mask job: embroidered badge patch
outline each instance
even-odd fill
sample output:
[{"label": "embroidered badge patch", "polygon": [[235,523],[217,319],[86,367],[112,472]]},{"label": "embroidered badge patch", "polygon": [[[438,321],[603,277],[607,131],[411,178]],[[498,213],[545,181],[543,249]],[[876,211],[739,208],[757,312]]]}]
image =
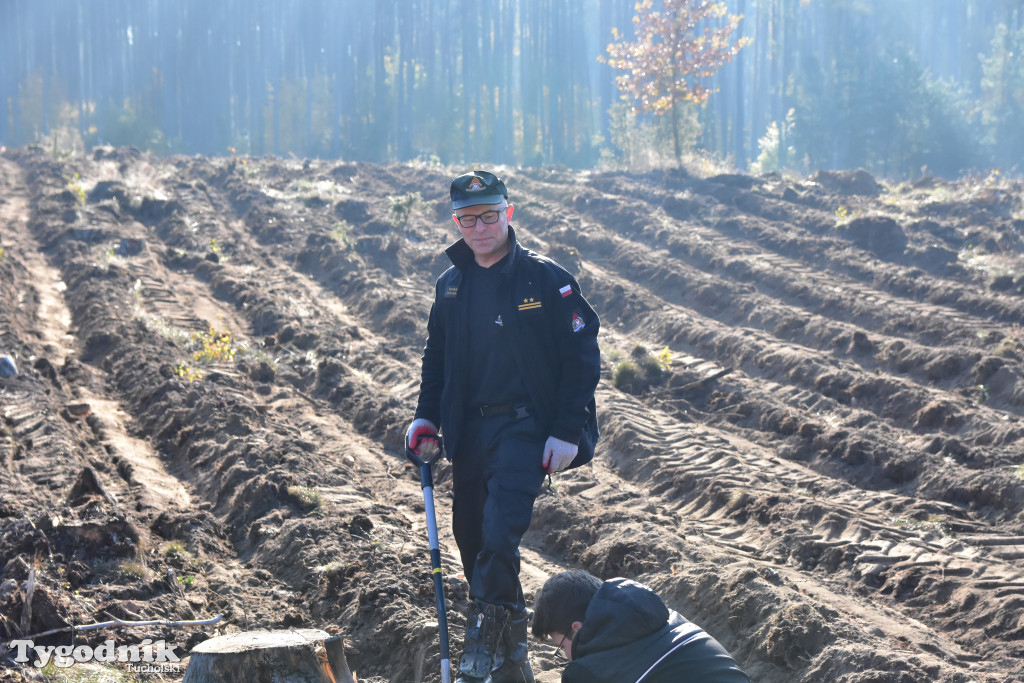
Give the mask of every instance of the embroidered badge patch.
[{"label": "embroidered badge patch", "polygon": [[499,326],[503,326],[503,322],[500,313],[495,320],[494,323]]},{"label": "embroidered badge patch", "polygon": [[559,289],[559,292],[563,298],[568,296],[572,293],[571,286],[567,284],[563,287]]},{"label": "embroidered badge patch", "polygon": [[467,191],[479,191],[484,189],[482,184],[480,178],[474,176],[470,184],[467,188]]},{"label": "embroidered badge patch", "polygon": [[574,312],[571,323],[572,327],[574,333],[578,332],[585,327],[585,323],[583,319],[578,314]]},{"label": "embroidered badge patch", "polygon": [[518,310],[522,311],[534,309],[538,309],[542,307],[542,303],[532,298],[523,299],[523,303],[518,305]]}]

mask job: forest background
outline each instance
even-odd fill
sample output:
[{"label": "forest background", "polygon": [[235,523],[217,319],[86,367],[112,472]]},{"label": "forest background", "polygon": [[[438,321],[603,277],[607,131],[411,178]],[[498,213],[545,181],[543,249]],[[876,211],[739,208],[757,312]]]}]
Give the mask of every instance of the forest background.
[{"label": "forest background", "polygon": [[[108,143],[161,153],[275,155],[379,162],[404,161],[643,168],[675,164],[667,118],[636,113],[619,96],[613,67],[601,62],[616,28],[626,40],[633,36],[634,1],[630,0],[0,0],[0,145],[51,144],[56,152]],[[733,36],[750,42],[706,82],[713,92],[703,104],[689,103],[683,117],[687,150],[746,172],[863,168],[883,177],[958,176],[974,172],[1019,171],[1024,152],[1024,11],[1018,0],[727,0],[728,15],[709,21],[723,26],[731,15],[744,15]]]}]

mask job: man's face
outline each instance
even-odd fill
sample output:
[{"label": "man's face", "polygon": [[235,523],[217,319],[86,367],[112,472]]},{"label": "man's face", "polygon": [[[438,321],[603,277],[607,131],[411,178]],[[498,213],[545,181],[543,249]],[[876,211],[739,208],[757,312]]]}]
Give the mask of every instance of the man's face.
[{"label": "man's face", "polygon": [[[486,204],[464,207],[455,211],[453,217],[465,241],[474,253],[477,263],[485,267],[492,265],[502,258],[509,251],[508,238],[508,226],[514,209],[504,201],[498,204]],[[464,227],[463,223],[473,223],[475,218],[475,223],[470,227]]]}]

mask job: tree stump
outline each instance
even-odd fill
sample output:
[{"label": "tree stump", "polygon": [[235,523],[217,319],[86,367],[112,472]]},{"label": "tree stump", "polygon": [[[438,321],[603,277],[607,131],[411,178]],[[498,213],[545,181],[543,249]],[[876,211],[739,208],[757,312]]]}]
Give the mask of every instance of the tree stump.
[{"label": "tree stump", "polygon": [[183,683],[258,683],[273,681],[277,683],[355,683],[346,660],[341,636],[317,629],[297,629],[285,631],[256,631],[235,633],[212,638],[201,643],[192,650]]}]

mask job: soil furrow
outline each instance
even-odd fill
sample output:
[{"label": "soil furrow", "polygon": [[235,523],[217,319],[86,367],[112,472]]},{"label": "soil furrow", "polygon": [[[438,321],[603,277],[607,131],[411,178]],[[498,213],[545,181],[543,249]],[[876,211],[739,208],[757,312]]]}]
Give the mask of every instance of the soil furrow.
[{"label": "soil furrow", "polygon": [[[990,683],[1020,678],[1024,489],[1021,467],[1024,337],[1013,325],[1024,308],[1013,281],[997,292],[956,257],[967,245],[1013,245],[1013,218],[976,205],[974,188],[957,184],[964,201],[944,207],[895,187],[851,195],[841,174],[800,181],[770,176],[694,178],[680,172],[584,174],[517,168],[506,173],[521,240],[572,269],[602,317],[604,373],[597,397],[604,435],[593,466],[555,477],[542,493],[523,547],[523,582],[529,598],[552,572],[571,567],[641,579],[722,641],[756,681],[888,680]],[[53,162],[40,150],[13,150],[0,157],[0,345],[17,355],[20,375],[0,380],[0,549],[0,638],[22,636],[20,588],[34,565],[39,583],[32,632],[114,615],[189,618],[223,613],[227,630],[340,625],[360,681],[439,680],[434,609],[420,483],[403,458],[402,436],[417,395],[420,353],[435,279],[448,265],[443,249],[457,237],[446,197],[451,168],[272,159],[150,158],[130,150],[99,148],[89,157]],[[443,462],[434,474],[453,643],[457,655],[468,593],[449,528],[451,466]],[[191,630],[119,631],[118,639],[164,638],[187,648]],[[540,683],[560,679],[548,647],[530,651]],[[626,360],[638,367],[632,382],[620,374]]]}]

